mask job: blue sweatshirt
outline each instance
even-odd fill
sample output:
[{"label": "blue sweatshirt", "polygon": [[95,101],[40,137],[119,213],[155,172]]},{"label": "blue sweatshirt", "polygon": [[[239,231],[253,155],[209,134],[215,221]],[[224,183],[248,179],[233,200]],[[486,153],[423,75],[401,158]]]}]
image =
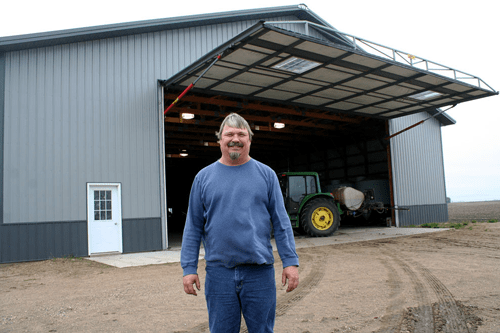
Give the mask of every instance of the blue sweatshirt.
[{"label": "blue sweatshirt", "polygon": [[194,179],[190,195],[188,212],[182,241],[181,264],[185,275],[197,273],[200,242],[203,241],[207,266],[224,266],[230,268],[242,264],[273,264],[274,260],[272,247],[270,241],[272,228],[280,257],[284,267],[299,265],[290,221],[285,208],[277,176],[271,168],[251,158],[247,163],[237,166],[227,166],[217,161],[201,170]]}]

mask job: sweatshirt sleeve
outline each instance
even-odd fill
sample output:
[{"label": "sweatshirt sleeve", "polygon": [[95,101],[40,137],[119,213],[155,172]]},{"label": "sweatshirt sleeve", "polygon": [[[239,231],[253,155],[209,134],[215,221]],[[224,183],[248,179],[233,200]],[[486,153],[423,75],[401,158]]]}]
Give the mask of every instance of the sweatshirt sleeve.
[{"label": "sweatshirt sleeve", "polygon": [[299,264],[298,256],[295,249],[295,243],[291,223],[285,208],[282,194],[277,176],[273,173],[270,183],[269,204],[269,210],[271,217],[277,249],[283,264],[283,268],[290,266],[298,266]]},{"label": "sweatshirt sleeve", "polygon": [[200,183],[198,177],[196,177],[192,186],[189,199],[189,203],[186,221],[183,234],[181,253],[181,266],[183,269],[183,275],[193,274],[197,274],[198,262],[201,241],[204,230],[204,209],[202,199]]}]

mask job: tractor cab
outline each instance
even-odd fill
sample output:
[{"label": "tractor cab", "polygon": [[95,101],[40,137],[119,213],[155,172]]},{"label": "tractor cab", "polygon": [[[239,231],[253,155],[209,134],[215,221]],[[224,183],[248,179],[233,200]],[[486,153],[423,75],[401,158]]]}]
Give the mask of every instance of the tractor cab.
[{"label": "tractor cab", "polygon": [[320,192],[320,187],[318,181],[318,177],[317,173],[307,172],[295,172],[293,173],[281,173],[279,177],[286,208],[289,215],[297,215],[301,206],[301,204],[306,196]]},{"label": "tractor cab", "polygon": [[[285,172],[278,175],[286,209],[293,227],[299,231],[314,236],[326,236],[331,234],[338,228],[340,219],[339,214],[335,205],[333,196],[329,193],[321,193],[318,174],[314,172]],[[312,209],[313,205],[316,208]]]}]

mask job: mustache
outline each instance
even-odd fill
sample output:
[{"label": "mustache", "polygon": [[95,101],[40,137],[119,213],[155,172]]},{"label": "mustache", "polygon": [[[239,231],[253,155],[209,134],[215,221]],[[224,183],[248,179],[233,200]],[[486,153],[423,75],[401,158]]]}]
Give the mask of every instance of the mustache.
[{"label": "mustache", "polygon": [[228,142],[228,147],[232,147],[235,146],[239,147],[243,147],[243,144],[242,143],[234,142],[230,142],[229,144]]}]

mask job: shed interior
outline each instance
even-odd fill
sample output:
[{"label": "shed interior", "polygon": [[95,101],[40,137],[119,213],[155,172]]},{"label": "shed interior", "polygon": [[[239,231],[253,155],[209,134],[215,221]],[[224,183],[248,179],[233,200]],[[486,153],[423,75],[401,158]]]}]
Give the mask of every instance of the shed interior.
[{"label": "shed interior", "polygon": [[[322,192],[328,192],[343,185],[364,189],[368,186],[377,186],[376,200],[381,201],[390,207],[389,181],[388,146],[386,120],[367,117],[329,114],[318,109],[305,109],[297,111],[294,107],[257,100],[245,99],[221,95],[206,95],[199,93],[186,95],[165,117],[165,140],[167,204],[169,210],[168,225],[169,238],[177,239],[183,230],[191,185],[196,173],[204,167],[220,158],[220,148],[215,134],[226,115],[234,111],[243,116],[249,123],[254,133],[250,154],[254,158],[272,167],[276,172],[291,171],[312,171],[319,173]],[[373,214],[368,221],[362,218],[342,220],[341,225],[385,225],[388,214]],[[181,91],[169,91],[165,93],[165,105],[169,105]],[[275,124],[281,122],[285,123],[285,128],[276,128]],[[192,115],[194,119],[183,119],[185,113]]]}]

